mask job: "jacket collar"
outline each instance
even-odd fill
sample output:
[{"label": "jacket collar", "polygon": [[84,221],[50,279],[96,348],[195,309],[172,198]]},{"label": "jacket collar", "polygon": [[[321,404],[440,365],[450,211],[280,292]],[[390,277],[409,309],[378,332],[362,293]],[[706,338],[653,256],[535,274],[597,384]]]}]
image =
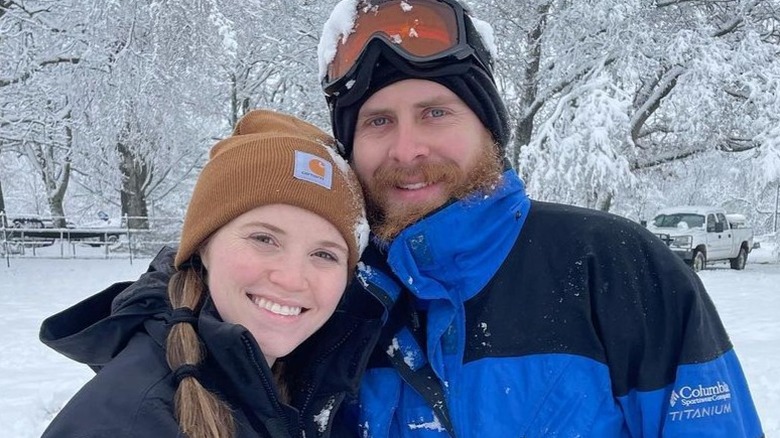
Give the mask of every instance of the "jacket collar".
[{"label": "jacket collar", "polygon": [[[242,326],[222,321],[211,299],[207,298],[199,314],[197,331],[207,350],[206,361],[202,364],[203,384],[218,393],[236,409],[241,409],[256,430],[275,430],[283,436],[287,434],[298,435],[299,419],[297,410],[285,404],[280,400],[272,372],[252,335]],[[262,423],[262,428],[257,426]]]},{"label": "jacket collar", "polygon": [[152,262],[146,274],[135,283],[125,282],[114,284],[103,291],[61,312],[46,319],[42,324],[40,332],[41,341],[54,350],[76,361],[90,365],[95,370],[99,369],[119,353],[131,338],[150,321],[162,322],[171,311],[167,299],[167,283],[173,272],[172,261],[176,250],[165,246]]},{"label": "jacket collar", "polygon": [[481,290],[498,270],[517,238],[530,208],[530,201],[525,192],[524,185],[514,170],[506,170],[496,191],[488,195],[479,194],[455,202],[412,225],[400,233],[389,245],[387,259],[391,268],[400,281],[415,295],[425,300],[440,299],[463,302]]}]

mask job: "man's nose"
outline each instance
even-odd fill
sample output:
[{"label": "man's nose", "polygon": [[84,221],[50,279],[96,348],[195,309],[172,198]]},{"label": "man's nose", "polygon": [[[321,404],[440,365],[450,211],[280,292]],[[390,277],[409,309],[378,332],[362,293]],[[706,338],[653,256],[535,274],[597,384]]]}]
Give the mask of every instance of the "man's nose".
[{"label": "man's nose", "polygon": [[400,163],[412,163],[421,158],[427,157],[429,153],[429,149],[426,142],[423,128],[410,121],[400,120],[397,125],[396,135],[390,148],[389,153],[390,158]]}]

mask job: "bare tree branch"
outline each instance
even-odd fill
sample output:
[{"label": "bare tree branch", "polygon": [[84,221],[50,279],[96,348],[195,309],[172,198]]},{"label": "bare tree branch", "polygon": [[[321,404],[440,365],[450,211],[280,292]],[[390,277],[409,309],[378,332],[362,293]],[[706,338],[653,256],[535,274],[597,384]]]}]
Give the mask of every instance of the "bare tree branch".
[{"label": "bare tree branch", "polygon": [[718,145],[718,149],[725,152],[742,152],[754,149],[761,145],[753,139],[749,138],[726,137],[722,140],[723,142]]},{"label": "bare tree branch", "polygon": [[72,57],[70,58],[57,58],[43,61],[34,68],[13,79],[0,79],[0,88],[22,82],[26,81],[28,79],[36,72],[47,66],[63,64],[77,64],[81,62],[81,58],[77,57]]},{"label": "bare tree branch", "polygon": [[679,5],[685,3],[699,1],[701,0],[663,0],[665,1],[658,0],[660,1],[656,1],[656,7],[663,8],[661,7],[666,7],[675,5]]},{"label": "bare tree branch", "polygon": [[701,147],[696,149],[686,151],[670,155],[658,157],[652,160],[645,162],[633,162],[630,167],[632,172],[643,170],[658,166],[683,159],[691,157],[706,151],[707,147]]},{"label": "bare tree branch", "polygon": [[676,85],[678,77],[686,71],[682,66],[673,66],[665,71],[658,79],[652,87],[650,87],[653,91],[648,97],[646,101],[642,103],[634,114],[630,122],[631,131],[631,139],[634,144],[641,147],[638,141],[640,139],[642,129],[645,123],[660,106],[662,99],[669,95]]}]

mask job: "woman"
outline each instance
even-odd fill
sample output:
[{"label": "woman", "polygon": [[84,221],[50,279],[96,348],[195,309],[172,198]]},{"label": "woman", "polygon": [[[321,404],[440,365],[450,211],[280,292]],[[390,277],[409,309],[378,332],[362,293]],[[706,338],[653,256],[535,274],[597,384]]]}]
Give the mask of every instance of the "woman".
[{"label": "woman", "polygon": [[354,395],[380,325],[382,307],[370,297],[341,297],[367,242],[368,230],[360,187],[348,166],[331,149],[334,141],[316,127],[292,117],[268,111],[252,111],[239,122],[232,136],[216,144],[198,179],[184,221],[180,245],[171,266],[171,250],[162,250],[147,274],[134,284],[120,283],[47,320],[41,328],[41,341],[69,357],[89,365],[98,372],[67,404],[46,430],[43,437],[172,437],[337,436],[335,412],[343,400]]}]

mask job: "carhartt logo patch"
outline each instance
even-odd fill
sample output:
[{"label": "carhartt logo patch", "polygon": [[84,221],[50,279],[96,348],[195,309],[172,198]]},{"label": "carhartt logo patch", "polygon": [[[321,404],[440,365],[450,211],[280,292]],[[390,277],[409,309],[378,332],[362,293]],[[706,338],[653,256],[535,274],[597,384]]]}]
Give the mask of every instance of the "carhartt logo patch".
[{"label": "carhartt logo patch", "polygon": [[327,189],[332,189],[332,183],[333,169],[331,163],[315,155],[295,150],[295,157],[294,178],[310,182],[321,186]]}]

